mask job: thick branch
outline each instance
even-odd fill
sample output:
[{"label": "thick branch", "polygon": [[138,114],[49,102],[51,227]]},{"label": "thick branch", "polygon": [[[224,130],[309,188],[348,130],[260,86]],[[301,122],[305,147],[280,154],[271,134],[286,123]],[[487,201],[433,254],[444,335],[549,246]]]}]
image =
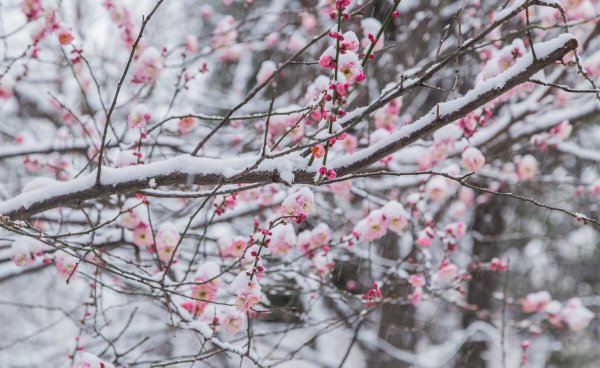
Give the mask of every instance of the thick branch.
[{"label": "thick branch", "polygon": [[[91,174],[69,181],[49,185],[45,188],[21,194],[10,200],[0,203],[0,212],[14,219],[25,219],[44,211],[64,205],[74,205],[87,200],[118,194],[134,192],[165,185],[184,184],[198,184],[207,185],[235,183],[256,183],[279,182],[303,184],[314,184],[315,169],[306,168],[306,161],[296,154],[261,162],[253,171],[246,168],[254,166],[259,158],[252,156],[243,158],[225,159],[198,158],[186,155],[176,157],[172,159],[143,165],[117,169],[105,168],[100,185],[95,185],[95,175]],[[376,144],[347,157],[343,157],[333,161],[332,165],[340,175],[346,175],[366,167],[420,139],[482,106],[518,85],[525,82],[533,75],[542,69],[558,60],[577,47],[577,42],[572,35],[564,34],[552,40],[536,45],[537,60],[528,54],[518,60],[516,64],[502,74],[483,82],[464,96],[438,105],[430,112],[414,123],[404,127]]]}]

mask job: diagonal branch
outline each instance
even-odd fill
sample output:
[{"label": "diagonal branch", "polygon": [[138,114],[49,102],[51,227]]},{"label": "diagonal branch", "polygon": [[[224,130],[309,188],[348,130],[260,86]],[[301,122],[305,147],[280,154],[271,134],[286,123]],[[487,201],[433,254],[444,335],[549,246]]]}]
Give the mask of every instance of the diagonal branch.
[{"label": "diagonal branch", "polygon": [[[50,209],[66,205],[75,205],[84,201],[116,194],[129,193],[165,185],[188,184],[214,185],[218,184],[279,182],[303,184],[314,184],[315,169],[307,168],[305,159],[295,153],[286,156],[264,161],[253,170],[247,170],[259,157],[255,156],[227,159],[212,159],[182,155],[171,159],[144,165],[117,169],[111,168],[104,168],[101,182],[96,186],[96,175],[90,174],[65,182],[51,184],[44,188],[21,194],[0,204],[0,213],[16,220],[29,218],[34,215]],[[536,60],[529,54],[523,56],[511,68],[499,75],[481,83],[463,97],[439,104],[427,114],[412,124],[405,126],[381,141],[350,156],[338,158],[331,163],[340,176],[350,174],[366,167],[422,138],[440,128],[464,116],[526,81],[537,72],[558,60],[577,47],[577,42],[572,35],[564,34],[554,39],[536,45]]]}]

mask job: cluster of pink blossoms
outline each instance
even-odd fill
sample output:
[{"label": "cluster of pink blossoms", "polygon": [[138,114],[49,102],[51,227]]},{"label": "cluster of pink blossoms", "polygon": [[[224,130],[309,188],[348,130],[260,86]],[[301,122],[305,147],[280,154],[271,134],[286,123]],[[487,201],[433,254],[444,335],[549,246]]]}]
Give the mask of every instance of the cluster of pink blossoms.
[{"label": "cluster of pink blossoms", "polygon": [[56,269],[59,273],[62,278],[67,279],[73,276],[79,262],[79,259],[71,255],[64,252],[61,252],[56,255],[55,260],[55,265]]},{"label": "cluster of pink blossoms", "polygon": [[72,368],[114,368],[114,365],[111,364],[102,360],[97,356],[87,352],[82,352],[80,356],[76,361]]},{"label": "cluster of pink blossoms", "polygon": [[568,120],[564,120],[555,126],[548,132],[537,134],[532,136],[530,140],[537,147],[542,150],[546,150],[550,146],[554,146],[570,137],[573,129],[572,125],[570,124]]},{"label": "cluster of pink blossoms", "polygon": [[16,266],[20,267],[24,267],[32,265],[40,258],[44,264],[48,265],[52,263],[54,258],[54,265],[60,276],[65,279],[72,278],[79,262],[78,258],[62,251],[56,252],[54,256],[48,255],[44,255],[45,244],[41,241],[30,238],[23,238],[13,242],[11,249],[11,259]]},{"label": "cluster of pink blossoms", "polygon": [[[127,209],[121,216],[121,225],[127,229],[132,230],[132,240],[135,245],[152,253],[156,250],[158,252],[157,256],[161,262],[168,264],[172,259],[174,263],[178,262],[174,253],[180,241],[180,236],[176,228],[172,223],[168,222],[161,224],[154,237],[147,217],[146,206],[140,204],[139,200],[128,199],[123,206]],[[144,203],[147,200],[143,199]]]},{"label": "cluster of pink blossoms", "polygon": [[[120,6],[116,4],[114,0],[105,0],[103,4],[110,14],[112,20],[121,31],[121,38],[127,48],[131,48],[135,42],[136,36],[136,31],[132,21],[129,10],[124,5]],[[138,44],[136,52],[138,56],[145,47],[145,42],[143,37]]]},{"label": "cluster of pink blossoms", "polygon": [[175,251],[181,239],[180,235],[175,225],[169,222],[161,224],[156,234],[156,248],[159,258],[162,262],[166,264],[172,260],[175,264],[177,261]]},{"label": "cluster of pink blossoms", "polygon": [[366,242],[378,239],[384,236],[388,230],[399,234],[405,229],[408,224],[409,213],[405,211],[402,205],[396,201],[390,201],[382,208],[370,212],[368,216],[357,223],[352,233],[355,238],[361,241]]},{"label": "cluster of pink blossoms", "polygon": [[296,217],[302,220],[315,211],[315,203],[314,194],[308,187],[302,187],[285,198],[281,205],[280,212],[285,216]]},{"label": "cluster of pink blossoms", "polygon": [[245,237],[238,236],[231,240],[227,239],[220,239],[219,242],[220,255],[224,258],[231,257],[238,258],[242,256],[248,245],[248,241]]},{"label": "cluster of pink blossoms", "polygon": [[409,284],[413,287],[413,291],[411,295],[411,303],[416,306],[420,304],[422,300],[423,288],[426,282],[425,277],[421,275],[415,274],[411,274],[408,280]]},{"label": "cluster of pink blossoms", "polygon": [[11,246],[11,259],[15,265],[20,267],[32,265],[38,257],[42,257],[45,246],[43,242],[30,238],[22,238],[22,239],[14,241]]},{"label": "cluster of pink blossoms", "polygon": [[437,272],[434,274],[433,279],[434,283],[441,286],[448,286],[452,284],[457,279],[460,274],[457,266],[447,261],[443,261],[441,265]]},{"label": "cluster of pink blossoms", "polygon": [[142,52],[137,61],[132,80],[133,83],[151,83],[157,80],[163,69],[163,60],[159,51],[153,47],[148,47]]},{"label": "cluster of pink blossoms", "polygon": [[190,297],[193,300],[182,302],[182,307],[194,316],[201,316],[211,301],[213,301],[217,293],[220,282],[218,277],[220,274],[220,268],[215,262],[207,262],[199,267],[194,276],[194,283],[198,283],[191,288]]},{"label": "cluster of pink blossoms", "polygon": [[151,116],[148,111],[149,111],[147,107],[142,104],[138,104],[132,109],[127,118],[128,123],[130,128],[134,129],[144,129],[151,118]]},{"label": "cluster of pink blossoms", "polygon": [[298,247],[300,251],[311,258],[315,256],[317,250],[321,249],[326,252],[330,249],[326,246],[332,238],[332,232],[328,225],[324,223],[321,223],[315,227],[311,230],[306,230],[298,235]]},{"label": "cluster of pink blossoms", "polygon": [[[209,323],[211,328],[216,332],[222,329],[226,333],[232,335],[242,331],[244,325],[246,320],[246,315],[241,311],[243,307],[251,308],[255,300],[245,292],[246,288],[239,287],[239,297],[240,309],[235,306],[216,304],[212,304],[219,292],[219,288],[221,285],[221,271],[219,265],[213,262],[208,262],[201,265],[195,273],[193,278],[194,284],[190,292],[190,299],[183,302],[180,306],[193,316],[201,321]],[[228,302],[234,305],[239,302],[237,299]],[[246,295],[249,299],[241,301]],[[260,298],[260,292],[258,292],[258,301]],[[237,291],[232,294],[237,295]]]},{"label": "cluster of pink blossoms", "polygon": [[178,123],[179,133],[182,135],[186,135],[190,133],[192,131],[196,124],[196,118],[189,116],[180,119]]},{"label": "cluster of pink blossoms", "polygon": [[450,252],[456,251],[456,246],[458,239],[464,235],[466,231],[466,226],[464,222],[460,221],[461,222],[451,223],[447,225],[444,231],[436,231],[431,227],[432,225],[428,224],[419,232],[415,244],[424,248],[432,247],[434,239],[438,238]]},{"label": "cluster of pink blossoms", "polygon": [[214,30],[211,41],[211,45],[217,52],[220,62],[230,62],[238,60],[241,56],[244,49],[243,45],[237,43],[238,33],[237,28],[238,24],[232,16],[228,15],[220,20]]},{"label": "cluster of pink blossoms", "polygon": [[380,283],[376,281],[373,284],[372,288],[370,289],[361,297],[366,308],[370,308],[374,306],[379,302],[381,301],[382,297],[382,293],[380,287]]},{"label": "cluster of pink blossoms", "polygon": [[255,279],[251,279],[246,272],[241,272],[233,281],[229,289],[230,293],[234,295],[234,303],[236,308],[241,312],[247,312],[257,304],[260,302],[261,296],[261,286]]},{"label": "cluster of pink blossoms", "polygon": [[[22,10],[29,21],[36,21],[42,17],[43,22],[37,22],[31,32],[31,38],[34,45],[38,45],[45,37],[57,31],[61,28],[57,15],[57,4],[50,1],[36,1],[26,0],[22,2]],[[38,49],[35,47],[32,53],[32,57],[37,57]]]},{"label": "cluster of pink blossoms", "polygon": [[289,224],[275,226],[271,231],[269,246],[270,253],[274,256],[282,256],[288,253],[294,247],[297,242],[297,238],[293,225]]},{"label": "cluster of pink blossoms", "polygon": [[471,172],[478,172],[482,168],[486,161],[483,155],[480,150],[474,147],[468,147],[463,151],[462,156],[461,163],[463,167]]},{"label": "cluster of pink blossoms", "polygon": [[539,292],[528,294],[521,302],[523,313],[539,313],[543,315],[545,319],[554,327],[561,328],[565,322],[572,331],[578,332],[586,328],[595,315],[590,310],[585,307],[579,298],[571,298],[563,306],[559,301],[553,300],[550,294],[546,291],[539,291]]}]

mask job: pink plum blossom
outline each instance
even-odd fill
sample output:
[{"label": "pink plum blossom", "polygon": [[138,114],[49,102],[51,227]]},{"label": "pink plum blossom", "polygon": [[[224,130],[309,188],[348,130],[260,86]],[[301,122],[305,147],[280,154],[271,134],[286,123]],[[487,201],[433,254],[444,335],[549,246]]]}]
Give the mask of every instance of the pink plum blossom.
[{"label": "pink plum blossom", "polygon": [[132,109],[127,118],[130,128],[144,128],[151,117],[145,105],[139,104]]},{"label": "pink plum blossom", "polygon": [[55,263],[56,269],[61,277],[65,279],[72,277],[79,262],[79,259],[71,255],[64,252],[59,252],[55,259]]},{"label": "pink plum blossom", "polygon": [[261,286],[255,279],[251,280],[244,270],[234,279],[230,286],[229,290],[235,297],[234,303],[238,311],[243,313],[247,312],[257,304],[260,302],[261,296]]},{"label": "pink plum blossom", "polygon": [[115,368],[112,364],[102,360],[97,356],[87,352],[81,352],[73,367],[74,368]]},{"label": "pink plum blossom", "polygon": [[265,60],[261,65],[256,77],[259,84],[263,83],[270,78],[273,73],[277,68],[277,66],[274,61],[269,60]]},{"label": "pink plum blossom", "polygon": [[160,75],[163,68],[163,63],[161,55],[159,51],[152,47],[145,49],[138,59],[134,70],[133,83],[153,83]]},{"label": "pink plum blossom", "polygon": [[180,236],[175,225],[169,222],[167,222],[162,224],[157,232],[156,237],[156,246],[158,253],[159,259],[164,262],[169,262],[173,256],[177,246],[180,240]]},{"label": "pink plum blossom", "polygon": [[286,254],[293,248],[297,241],[296,234],[292,225],[290,224],[276,226],[271,230],[272,234],[270,238],[269,248],[272,255],[277,256],[282,256]]},{"label": "pink plum blossom", "polygon": [[457,266],[451,263],[444,262],[438,271],[434,274],[435,281],[443,285],[449,285],[457,278],[459,274]]},{"label": "pink plum blossom", "polygon": [[481,152],[477,148],[473,147],[469,147],[463,151],[461,163],[464,168],[472,172],[478,172],[485,163],[485,158]]},{"label": "pink plum blossom", "polygon": [[315,201],[313,192],[307,187],[302,187],[285,198],[281,206],[281,210],[282,214],[289,216],[307,216],[313,213],[315,209]]},{"label": "pink plum blossom", "polygon": [[519,160],[517,167],[517,174],[521,180],[530,180],[534,178],[537,174],[538,168],[538,161],[534,156],[530,155],[525,155]]},{"label": "pink plum blossom", "polygon": [[153,236],[151,229],[149,225],[145,223],[141,223],[133,230],[133,243],[137,246],[141,248],[147,248],[154,243]]},{"label": "pink plum blossom", "polygon": [[538,291],[540,292],[532,293],[528,294],[522,301],[522,306],[523,312],[528,313],[532,313],[542,311],[546,306],[552,299],[550,294],[546,291]]},{"label": "pink plum blossom", "polygon": [[596,316],[593,313],[583,305],[582,301],[578,298],[570,298],[566,303],[562,311],[563,318],[571,330],[577,332],[581,331],[587,327],[592,319]]}]

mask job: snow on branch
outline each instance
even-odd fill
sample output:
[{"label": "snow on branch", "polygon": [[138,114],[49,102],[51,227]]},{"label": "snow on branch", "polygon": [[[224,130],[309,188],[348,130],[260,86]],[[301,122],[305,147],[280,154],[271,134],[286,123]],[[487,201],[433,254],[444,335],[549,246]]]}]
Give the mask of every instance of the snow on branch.
[{"label": "snow on branch", "polygon": [[[88,200],[124,193],[129,193],[165,185],[188,184],[208,185],[234,183],[268,183],[273,182],[314,184],[315,168],[307,168],[306,162],[299,154],[296,153],[260,162],[260,157],[248,156],[240,158],[221,159],[199,158],[186,155],[144,165],[121,168],[103,168],[102,181],[96,184],[96,175],[92,173],[69,181],[48,184],[43,188],[23,193],[0,204],[0,213],[16,220],[25,219],[44,211],[66,205],[73,205]],[[338,158],[331,163],[339,175],[345,175],[366,167],[467,114],[515,87],[525,82],[533,75],[577,48],[578,43],[573,35],[563,34],[554,39],[535,45],[536,58],[530,53],[519,59],[511,68],[500,74],[481,83],[464,96],[439,104],[427,114],[412,124],[405,126],[381,141],[350,156]]]},{"label": "snow on branch", "polygon": [[345,175],[379,160],[405,147],[423,137],[471,112],[513,88],[525,82],[533,75],[545,67],[560,59],[569,52],[575,50],[578,44],[574,36],[569,34],[563,34],[551,40],[535,45],[537,59],[530,53],[519,59],[511,68],[500,74],[481,83],[465,95],[456,99],[438,104],[427,114],[413,123],[403,127],[379,142],[351,156],[334,160],[333,165],[339,175]]}]

